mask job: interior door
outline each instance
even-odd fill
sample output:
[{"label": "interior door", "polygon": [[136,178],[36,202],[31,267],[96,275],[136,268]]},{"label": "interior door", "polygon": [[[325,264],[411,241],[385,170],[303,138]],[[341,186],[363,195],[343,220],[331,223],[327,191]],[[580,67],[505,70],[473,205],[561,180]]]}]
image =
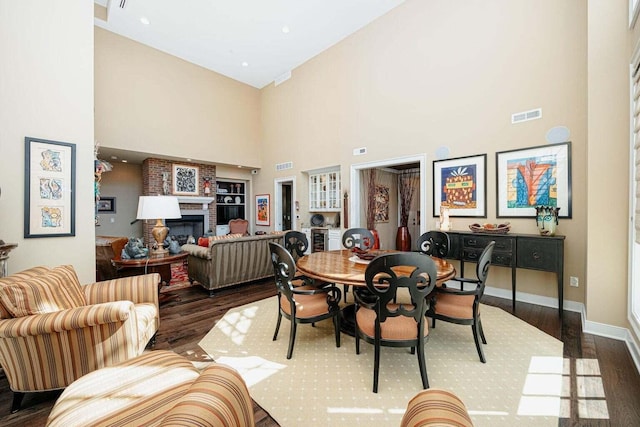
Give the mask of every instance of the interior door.
[{"label": "interior door", "polygon": [[292,230],[292,187],[290,183],[282,183],[282,198],[281,202],[282,206],[282,216],[281,221],[283,230]]}]

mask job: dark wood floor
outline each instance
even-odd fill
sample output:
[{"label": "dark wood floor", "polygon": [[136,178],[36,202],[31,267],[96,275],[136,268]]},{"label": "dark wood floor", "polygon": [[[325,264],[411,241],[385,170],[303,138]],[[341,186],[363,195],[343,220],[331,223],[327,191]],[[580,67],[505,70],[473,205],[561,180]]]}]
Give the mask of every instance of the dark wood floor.
[{"label": "dark wood floor", "polygon": [[[582,333],[580,316],[576,313],[565,312],[564,324],[560,323],[557,310],[518,302],[516,316],[564,342],[564,357],[571,359],[570,418],[561,418],[559,427],[580,426],[590,426],[597,427],[640,426],[640,375],[636,369],[624,342]],[[271,281],[222,290],[212,299],[200,286],[176,291],[180,299],[161,305],[161,324],[155,349],[170,349],[192,360],[197,360],[207,357],[197,344],[222,316],[230,308],[274,295],[276,290]],[[597,359],[600,367],[609,419],[590,419],[580,415],[578,409],[578,387],[574,368],[578,359]],[[5,377],[0,373],[0,426],[44,426],[47,416],[60,392],[35,393],[26,395],[21,411],[15,414],[9,414],[12,396]],[[278,426],[265,411],[255,404],[257,426],[264,427]],[[484,303],[499,307],[511,313],[511,301],[490,297],[485,297]],[[602,399],[587,397],[590,401]]]}]

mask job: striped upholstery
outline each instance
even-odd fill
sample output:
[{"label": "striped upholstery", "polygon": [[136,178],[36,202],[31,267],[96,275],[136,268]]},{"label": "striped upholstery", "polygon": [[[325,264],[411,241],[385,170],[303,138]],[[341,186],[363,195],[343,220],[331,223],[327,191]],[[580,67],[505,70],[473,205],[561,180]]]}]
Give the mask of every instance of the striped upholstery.
[{"label": "striped upholstery", "polygon": [[189,252],[188,263],[188,272],[189,278],[196,281],[206,289],[210,291],[221,288],[273,276],[273,267],[271,261],[268,243],[273,242],[283,244],[283,235],[261,235],[257,236],[247,236],[239,238],[213,241],[208,249],[197,245],[188,244],[182,245],[182,250]]},{"label": "striped upholstery", "polygon": [[210,365],[201,373],[183,357],[169,351],[159,350],[149,352],[121,364],[93,372],[71,384],[60,396],[49,416],[46,426],[195,426],[216,426],[237,427],[254,425],[253,405],[246,386],[239,374],[231,368],[220,365]]},{"label": "striped upholstery", "polygon": [[57,267],[44,274],[21,281],[15,281],[4,286],[0,292],[0,299],[4,307],[10,312],[13,317],[17,317],[54,312],[66,309],[79,307],[86,304],[85,298],[81,290],[79,280],[72,266],[66,265]]},{"label": "striped upholstery", "polygon": [[420,392],[410,400],[405,413],[401,422],[401,427],[421,427],[434,426],[457,427],[474,427],[464,403],[452,392],[440,389],[431,388]]},{"label": "striped upholstery", "polygon": [[[18,273],[16,273],[6,277],[0,278],[0,289],[9,284],[26,280],[40,275],[50,271],[50,268],[45,266],[36,266]],[[0,301],[0,319],[7,319],[13,317]]]},{"label": "striped upholstery", "polygon": [[[0,363],[8,379],[10,387],[14,392],[30,392],[64,388],[78,378],[92,371],[121,362],[140,355],[148,342],[156,332],[159,322],[157,287],[160,278],[158,274],[145,275],[97,283],[81,287],[83,299],[87,299],[87,305],[53,312],[0,320]],[[48,273],[52,270],[40,270],[39,281],[52,276],[51,285],[58,284],[56,276]],[[25,272],[8,277],[16,280],[16,276],[24,280]],[[1,294],[6,286],[0,286]],[[9,286],[8,280],[3,285]]]}]

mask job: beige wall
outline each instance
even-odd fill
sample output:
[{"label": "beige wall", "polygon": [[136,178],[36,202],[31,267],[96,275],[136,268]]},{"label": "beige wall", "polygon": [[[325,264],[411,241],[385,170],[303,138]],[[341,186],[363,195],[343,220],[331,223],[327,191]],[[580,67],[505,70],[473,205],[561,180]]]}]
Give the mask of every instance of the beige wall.
[{"label": "beige wall", "polygon": [[[276,87],[272,85],[262,89],[263,169],[255,191],[266,191],[275,177],[274,164],[292,159],[297,170],[306,170],[339,164],[343,175],[342,188],[349,189],[351,164],[427,153],[427,196],[421,206],[427,213],[427,227],[433,227],[431,175],[435,151],[439,146],[448,146],[452,157],[487,153],[488,222],[496,222],[495,177],[495,152],[546,144],[545,133],[554,126],[565,125],[571,130],[573,172],[573,219],[560,219],[559,233],[567,235],[565,254],[565,299],[583,302],[586,278],[586,191],[587,106],[586,66],[587,6],[582,0],[565,0],[466,2],[463,8],[459,2],[408,0],[404,4],[293,71],[291,79]],[[557,298],[554,274],[518,270],[518,290]],[[510,123],[511,113],[537,108],[543,108],[543,119],[514,125]],[[537,233],[534,218],[510,219],[513,232]],[[492,286],[510,288],[510,270],[496,267],[492,272]],[[477,219],[455,218],[455,229],[464,229]],[[297,199],[307,202],[307,185],[297,185]],[[568,276],[579,276],[582,286],[576,289],[568,286]],[[353,157],[353,148],[368,147],[367,155]],[[307,183],[301,173],[299,183]]]},{"label": "beige wall", "polygon": [[256,89],[159,51],[96,27],[95,32],[95,98],[95,113],[100,119],[96,121],[95,134],[101,146],[176,157],[197,159],[201,161],[252,167],[261,167],[261,160],[259,150],[259,104],[260,92]]},{"label": "beige wall", "polygon": [[100,195],[104,197],[116,197],[116,213],[98,213],[99,219],[99,225],[96,229],[96,235],[111,236],[142,237],[142,220],[132,224],[130,223],[136,219],[139,196],[143,194],[143,185],[142,166],[138,165],[119,162],[113,162],[113,171],[102,173]]},{"label": "beige wall", "polygon": [[[0,126],[0,185],[2,189],[0,200],[0,239],[20,245],[10,253],[9,274],[36,265],[73,264],[82,283],[95,280],[93,188],[94,102],[93,79],[93,3],[82,0],[47,2],[32,0],[16,1],[3,1],[0,10]],[[76,237],[39,238],[23,239],[24,175],[24,136],[67,142],[76,144]]]}]

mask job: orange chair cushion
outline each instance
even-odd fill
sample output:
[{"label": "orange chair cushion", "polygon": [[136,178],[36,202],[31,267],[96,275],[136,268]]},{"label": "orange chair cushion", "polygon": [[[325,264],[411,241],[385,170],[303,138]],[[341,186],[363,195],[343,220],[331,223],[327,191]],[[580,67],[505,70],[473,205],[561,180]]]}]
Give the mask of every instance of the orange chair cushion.
[{"label": "orange chair cushion", "polygon": [[436,296],[435,311],[437,314],[460,319],[473,319],[473,303],[475,298],[474,295],[465,295],[461,296],[452,294],[442,293],[438,293]]},{"label": "orange chair cushion", "polygon": [[[417,322],[412,318],[404,316],[388,318],[381,325],[381,338],[387,340],[408,340],[417,338]],[[356,322],[361,332],[371,337],[375,337],[375,323],[376,315],[375,311],[361,306],[356,313]],[[428,324],[425,320],[424,325],[424,336],[428,336]],[[399,304],[389,304],[390,310],[393,310],[399,306]],[[407,308],[411,305],[405,305]]]},{"label": "orange chair cushion", "polygon": [[[296,307],[296,318],[309,318],[328,313],[329,311],[329,307],[327,301],[327,294],[321,293],[322,294],[306,295],[294,295]],[[289,315],[291,315],[291,307],[288,299],[283,295],[280,296],[280,305],[283,311]],[[303,289],[305,288],[312,289],[314,288],[302,286],[295,289]]]}]

